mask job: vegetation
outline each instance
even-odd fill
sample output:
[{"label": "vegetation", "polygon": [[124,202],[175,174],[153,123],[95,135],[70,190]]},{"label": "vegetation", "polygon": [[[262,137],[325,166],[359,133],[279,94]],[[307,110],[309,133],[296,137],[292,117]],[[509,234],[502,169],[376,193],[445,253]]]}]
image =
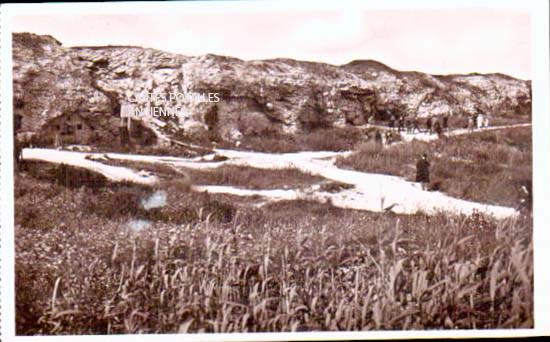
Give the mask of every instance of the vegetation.
[{"label": "vegetation", "polygon": [[379,173],[400,176],[412,181],[415,179],[415,162],[422,153],[427,153],[432,162],[432,187],[445,192],[452,196],[474,201],[511,206],[517,206],[521,196],[518,188],[529,183],[532,178],[532,141],[530,127],[493,131],[486,131],[429,142],[414,141],[408,144],[401,144],[382,150],[371,144],[362,144],[352,155],[338,159],[336,164],[340,167],[361,171]]},{"label": "vegetation", "polygon": [[364,135],[360,128],[348,127],[342,128],[332,127],[330,128],[318,128],[302,134],[290,135],[292,134],[266,134],[259,136],[244,136],[239,148],[247,150],[275,153],[284,153],[306,151],[345,151],[353,149],[354,145],[364,139]]},{"label": "vegetation", "polygon": [[[153,187],[111,182],[88,171],[63,165],[56,166],[29,161],[15,178],[16,308],[16,334],[111,334],[136,333],[309,331],[316,330],[450,329],[533,328],[533,263],[532,222],[528,214],[499,222],[476,211],[468,216],[378,213],[339,209],[329,205],[300,200],[271,203],[257,207],[233,196],[189,193],[190,182],[264,188],[311,185],[318,178],[292,170],[261,170],[230,165],[210,171],[178,170],[164,165],[111,161],[154,172],[163,180]],[[433,184],[452,194],[473,200],[510,205],[518,199],[517,186],[531,179],[531,136],[528,128],[478,133],[428,143],[416,142],[381,149],[373,144],[362,144],[353,155],[338,160],[339,166],[413,178],[416,156],[428,151],[433,165]],[[321,191],[338,192],[350,186],[335,182],[320,182]],[[147,209],[144,203],[160,193],[166,199],[161,205]]]},{"label": "vegetation", "polygon": [[[304,201],[282,202],[255,209],[235,206],[234,198],[192,194],[170,187],[154,189],[126,184],[99,189],[67,187],[24,174],[16,177],[16,300],[17,334],[74,334],[329,330],[533,327],[532,257],[531,222],[525,219],[497,222],[476,213],[467,217],[381,214],[337,209],[328,205]],[[140,203],[154,191],[167,191],[167,206],[147,211]],[[133,230],[130,223],[137,219],[147,222],[142,230]]]},{"label": "vegetation", "polygon": [[300,171],[292,168],[272,169],[262,169],[245,166],[231,165],[224,165],[216,168],[208,169],[195,169],[142,162],[115,160],[104,161],[109,165],[130,167],[135,170],[143,170],[151,172],[165,180],[171,180],[184,177],[191,183],[197,185],[224,185],[257,189],[304,188],[322,182],[324,178]]},{"label": "vegetation", "polygon": [[244,166],[239,166],[230,165],[208,170],[201,170],[185,169],[194,184],[221,185],[227,185],[241,187],[245,187],[249,189],[275,189],[286,188],[290,189],[307,187],[325,180],[322,177],[316,176],[294,169],[289,168],[281,169],[260,169]]}]

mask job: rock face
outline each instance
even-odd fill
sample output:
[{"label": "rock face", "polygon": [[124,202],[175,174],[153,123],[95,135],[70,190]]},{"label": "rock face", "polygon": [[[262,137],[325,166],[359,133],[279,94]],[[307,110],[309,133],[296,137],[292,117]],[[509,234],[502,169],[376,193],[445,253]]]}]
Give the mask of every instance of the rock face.
[{"label": "rock face", "polygon": [[[208,130],[227,140],[235,140],[244,135],[260,135],[268,133],[290,133],[295,134],[320,127],[362,125],[371,114],[383,119],[390,113],[424,116],[447,114],[461,114],[479,111],[495,115],[531,115],[531,81],[523,81],[499,74],[481,75],[477,74],[437,76],[416,72],[400,72],[374,61],[356,61],[341,66],[284,59],[245,61],[225,56],[209,55],[190,57],[137,47],[119,46],[67,48],[50,36],[41,36],[28,33],[13,34],[13,55],[14,113],[23,116],[21,131],[40,133],[42,127],[55,117],[77,113],[90,118],[96,122],[106,140],[117,136],[120,106],[133,101],[141,108],[170,107],[178,109],[178,116],[158,117],[142,116],[142,123],[161,137],[183,134],[205,134]],[[180,96],[169,98],[171,94],[199,94],[207,96],[214,93],[220,101],[205,101],[204,97]]]}]

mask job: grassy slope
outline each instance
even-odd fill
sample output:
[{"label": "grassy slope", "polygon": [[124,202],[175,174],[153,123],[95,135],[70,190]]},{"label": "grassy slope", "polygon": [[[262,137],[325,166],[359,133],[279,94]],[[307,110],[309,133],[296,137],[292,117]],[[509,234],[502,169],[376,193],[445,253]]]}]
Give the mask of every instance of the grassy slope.
[{"label": "grassy slope", "polygon": [[[192,194],[174,184],[163,184],[168,195],[168,206],[145,212],[139,201],[157,189],[123,185],[94,189],[66,187],[28,176],[17,176],[16,181],[16,293],[18,334],[121,333],[190,331],[194,332],[391,329],[529,327],[533,324],[531,223],[527,221],[497,223],[478,215],[467,217],[398,216],[336,209],[330,206],[301,201],[280,203],[257,209],[235,206],[235,198]],[[149,219],[153,225],[137,234],[128,229],[128,220]]]},{"label": "grassy slope", "polygon": [[481,132],[439,140],[427,143],[418,141],[389,148],[380,152],[365,144],[349,157],[338,159],[337,166],[361,171],[396,175],[414,181],[416,160],[421,153],[427,152],[432,162],[432,183],[436,184],[441,190],[453,196],[474,201],[511,206],[516,206],[519,201],[519,187],[532,179],[532,141],[530,128],[516,128],[504,130]]}]

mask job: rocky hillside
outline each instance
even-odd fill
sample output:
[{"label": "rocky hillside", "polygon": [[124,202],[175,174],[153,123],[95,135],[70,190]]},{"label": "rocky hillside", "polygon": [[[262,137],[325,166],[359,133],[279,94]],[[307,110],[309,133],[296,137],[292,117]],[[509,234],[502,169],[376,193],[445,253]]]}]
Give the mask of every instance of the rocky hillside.
[{"label": "rocky hillside", "polygon": [[22,131],[40,132],[40,128],[54,117],[79,113],[94,120],[107,140],[116,135],[120,106],[132,98],[137,98],[140,106],[167,106],[165,101],[148,101],[146,94],[160,94],[165,97],[171,93],[219,93],[220,102],[207,102],[188,97],[174,98],[168,105],[180,109],[180,116],[160,119],[143,117],[144,124],[160,135],[203,134],[208,130],[227,140],[236,140],[243,134],[247,135],[283,132],[294,133],[326,126],[362,125],[371,114],[381,118],[391,112],[409,115],[428,116],[446,114],[457,115],[481,111],[494,115],[530,115],[531,83],[499,74],[478,75],[480,74],[438,76],[415,72],[399,72],[375,61],[365,60],[355,61],[341,66],[284,59],[245,61],[230,57],[211,55],[191,57],[131,46],[80,47],[67,48],[52,37],[18,32],[13,37],[14,111],[23,117]]}]

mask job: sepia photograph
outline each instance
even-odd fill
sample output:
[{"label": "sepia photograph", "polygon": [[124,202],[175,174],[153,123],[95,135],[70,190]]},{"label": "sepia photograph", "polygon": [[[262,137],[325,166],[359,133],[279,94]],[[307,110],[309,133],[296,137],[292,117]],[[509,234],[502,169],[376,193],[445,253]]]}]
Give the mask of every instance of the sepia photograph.
[{"label": "sepia photograph", "polygon": [[532,194],[545,185],[534,181],[534,123],[548,112],[534,112],[534,80],[541,75],[534,63],[534,8],[513,1],[447,6],[414,6],[395,1],[384,7],[371,1],[329,1],[297,3],[286,1],[181,1],[168,3],[106,3],[80,7],[65,3],[17,5],[2,24],[3,73],[11,91],[2,93],[2,127],[9,125],[10,136],[2,135],[2,164],[9,163],[9,173],[3,171],[1,183],[11,201],[3,204],[2,247],[10,246],[12,272],[2,268],[2,278],[9,277],[12,315],[14,336],[167,334],[187,340],[257,340],[260,332],[273,341],[283,332],[286,341],[318,336],[329,340],[363,338],[370,332],[410,332],[481,334],[495,330],[506,336],[544,328],[535,322],[534,209],[546,207]]}]

